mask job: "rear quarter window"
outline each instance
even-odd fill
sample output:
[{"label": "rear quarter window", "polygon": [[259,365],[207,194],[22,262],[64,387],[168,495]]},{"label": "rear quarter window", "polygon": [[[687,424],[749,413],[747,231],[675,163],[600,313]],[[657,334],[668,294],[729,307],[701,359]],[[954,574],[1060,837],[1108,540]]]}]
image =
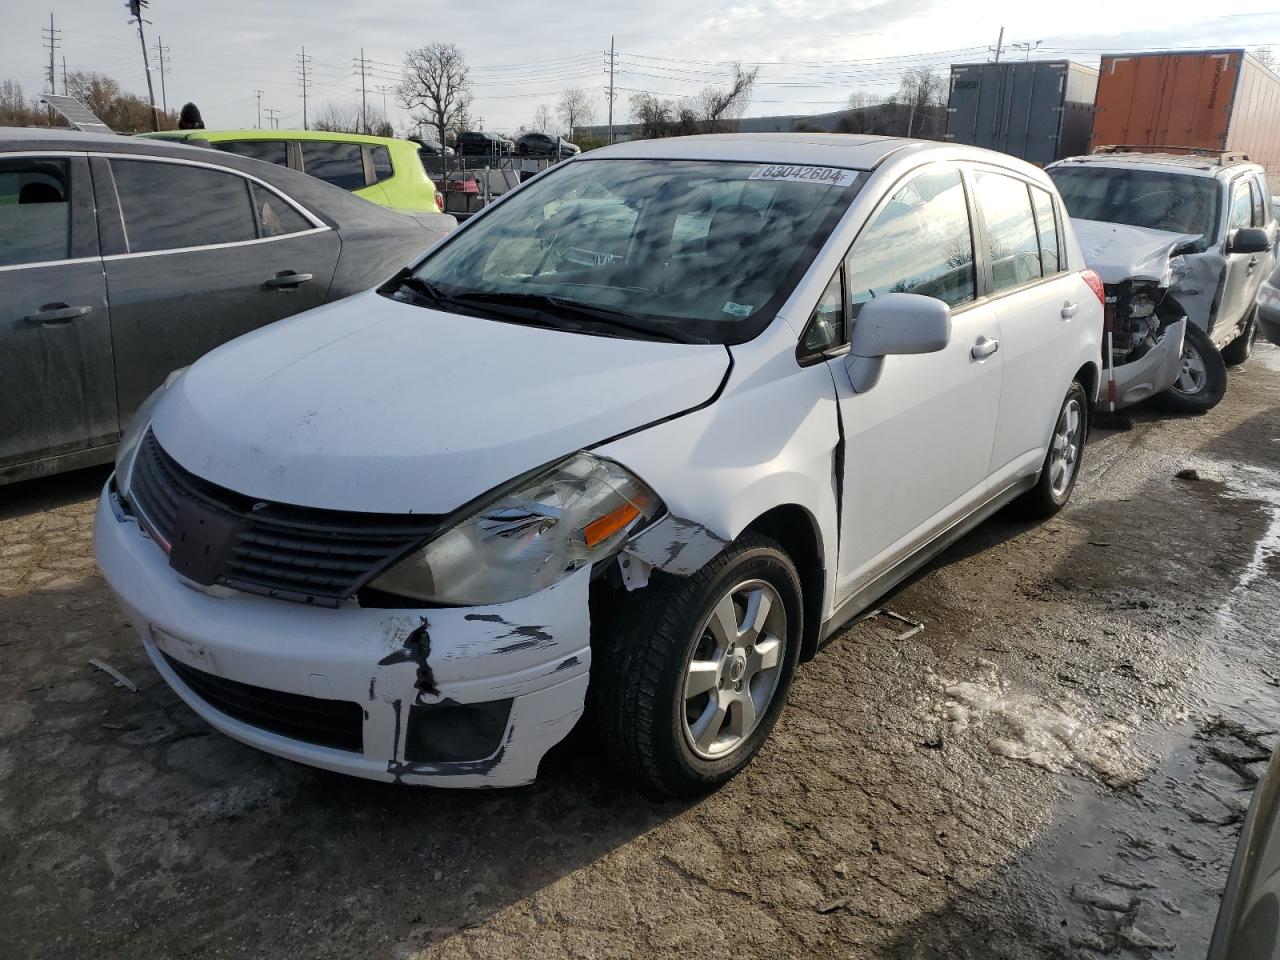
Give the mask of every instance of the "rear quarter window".
[{"label": "rear quarter window", "polygon": [[384,146],[376,145],[370,147],[370,152],[374,173],[375,182],[380,182],[391,178],[395,174],[389,149]]}]

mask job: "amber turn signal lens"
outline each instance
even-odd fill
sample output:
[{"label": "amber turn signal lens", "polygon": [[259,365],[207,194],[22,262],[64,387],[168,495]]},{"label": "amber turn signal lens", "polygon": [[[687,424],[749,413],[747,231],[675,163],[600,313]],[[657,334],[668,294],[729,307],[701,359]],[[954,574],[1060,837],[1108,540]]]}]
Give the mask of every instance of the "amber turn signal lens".
[{"label": "amber turn signal lens", "polygon": [[584,538],[588,547],[594,547],[625,527],[640,515],[640,509],[630,502],[626,502],[603,516],[587,524],[583,530]]}]

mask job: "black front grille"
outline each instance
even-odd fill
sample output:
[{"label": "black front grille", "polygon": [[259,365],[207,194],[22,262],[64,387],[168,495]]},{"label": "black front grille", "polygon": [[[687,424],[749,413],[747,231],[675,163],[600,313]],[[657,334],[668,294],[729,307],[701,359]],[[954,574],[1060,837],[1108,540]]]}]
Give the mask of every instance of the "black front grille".
[{"label": "black front grille", "polygon": [[[440,517],[349,512],[308,508],[264,502],[221,488],[188,472],[169,456],[149,430],[141,443],[130,480],[129,499],[134,510],[171,555],[171,563],[184,574],[201,583],[217,583],[245,591],[300,602],[337,606],[376,574],[438,530]],[[192,535],[193,516],[201,520],[202,551],[199,569],[178,565],[173,547]]]},{"label": "black front grille", "polygon": [[354,752],[363,752],[362,726],[364,713],[361,705],[352,702],[322,699],[271,690],[215,676],[188,666],[164,654],[167,663],[187,686],[203,700],[219,712],[256,727],[308,743]]}]

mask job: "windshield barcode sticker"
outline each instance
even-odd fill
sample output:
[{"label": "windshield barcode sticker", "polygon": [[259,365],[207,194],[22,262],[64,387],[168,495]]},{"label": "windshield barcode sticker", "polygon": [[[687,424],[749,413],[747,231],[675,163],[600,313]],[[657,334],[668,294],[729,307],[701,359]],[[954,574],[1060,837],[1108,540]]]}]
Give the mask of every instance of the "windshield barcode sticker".
[{"label": "windshield barcode sticker", "polygon": [[844,187],[851,185],[857,177],[857,171],[839,168],[786,165],[764,165],[756,168],[749,176],[749,180],[760,180],[813,183],[818,185]]},{"label": "windshield barcode sticker", "polygon": [[739,317],[745,317],[750,316],[754,309],[753,305],[740,304],[730,301],[724,303],[723,312],[732,316]]}]

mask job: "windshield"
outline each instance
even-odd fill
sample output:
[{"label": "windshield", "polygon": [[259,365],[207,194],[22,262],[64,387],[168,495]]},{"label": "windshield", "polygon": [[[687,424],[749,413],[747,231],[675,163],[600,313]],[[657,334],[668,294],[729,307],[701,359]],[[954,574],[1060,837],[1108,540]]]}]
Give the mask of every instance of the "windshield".
[{"label": "windshield", "polygon": [[1066,167],[1049,169],[1049,173],[1057,186],[1071,217],[1130,225],[1179,233],[1202,235],[1201,247],[1206,247],[1215,235],[1218,216],[1219,190],[1216,180],[1209,177],[1135,169]]},{"label": "windshield", "polygon": [[[412,272],[442,309],[458,308],[477,313],[476,302],[539,301],[547,313],[559,306],[589,308],[600,325],[610,317],[626,320],[609,329],[592,325],[581,308],[575,314],[586,332],[614,335],[646,335],[718,343],[739,343],[758,335],[793,287],[858,189],[859,174],[843,169],[730,162],[633,160],[589,160],[569,163],[523,188],[427,258]],[[511,314],[486,314],[510,320]]]}]

